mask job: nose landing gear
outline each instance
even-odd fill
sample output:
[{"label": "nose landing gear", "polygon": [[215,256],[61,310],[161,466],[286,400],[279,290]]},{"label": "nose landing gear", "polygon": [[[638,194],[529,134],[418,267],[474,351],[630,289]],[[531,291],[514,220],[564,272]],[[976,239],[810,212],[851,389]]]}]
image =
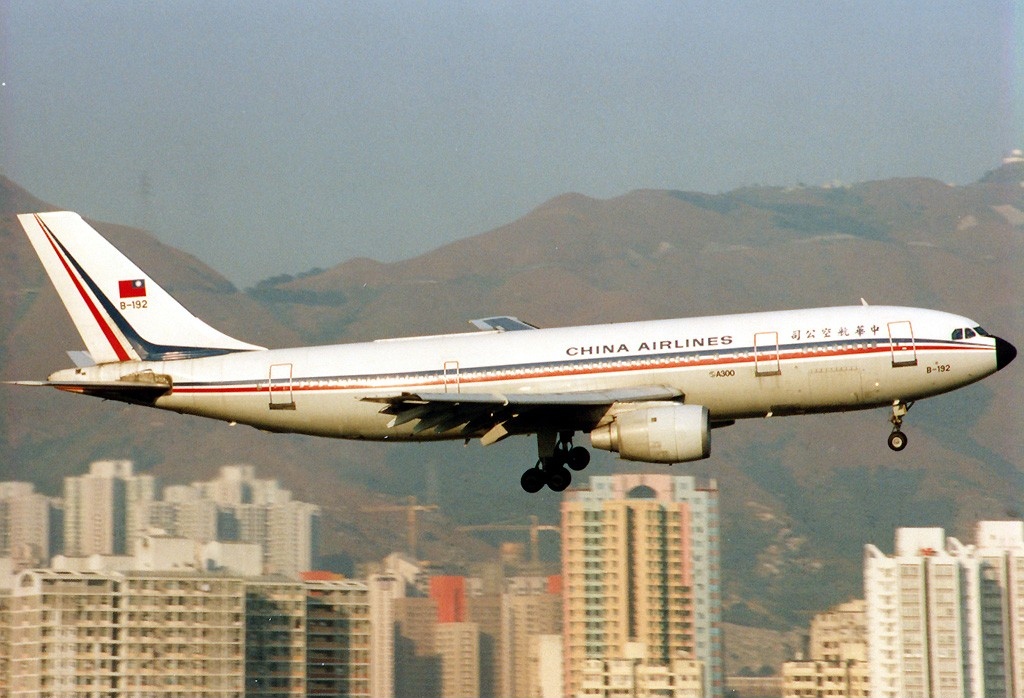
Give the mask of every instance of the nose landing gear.
[{"label": "nose landing gear", "polygon": [[561,432],[557,433],[537,433],[539,459],[536,465],[524,472],[521,478],[521,485],[527,493],[536,493],[546,485],[553,491],[558,492],[564,491],[572,482],[570,470],[579,471],[585,468],[590,462],[590,453],[586,448],[572,445],[573,432]]},{"label": "nose landing gear", "polygon": [[889,448],[896,452],[902,451],[907,446],[908,440],[906,436],[901,430],[903,418],[907,413],[914,402],[907,403],[896,400],[892,406],[892,415],[889,420],[893,424],[893,428],[888,438],[888,444]]}]

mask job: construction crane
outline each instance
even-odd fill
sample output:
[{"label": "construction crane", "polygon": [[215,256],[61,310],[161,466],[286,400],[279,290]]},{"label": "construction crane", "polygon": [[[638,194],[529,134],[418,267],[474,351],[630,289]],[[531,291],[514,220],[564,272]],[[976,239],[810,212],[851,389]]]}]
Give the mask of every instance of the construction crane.
[{"label": "construction crane", "polygon": [[537,515],[530,515],[530,524],[484,524],[461,526],[455,530],[468,532],[473,531],[529,531],[530,537],[530,546],[531,564],[535,566],[539,563],[539,531],[549,531],[560,533],[560,527],[555,525],[539,524]]},{"label": "construction crane", "polygon": [[418,504],[415,496],[409,496],[406,505],[383,505],[361,508],[362,512],[397,512],[404,511],[407,516],[407,536],[408,552],[414,559],[418,560],[418,514],[421,512],[438,510],[439,506]]}]

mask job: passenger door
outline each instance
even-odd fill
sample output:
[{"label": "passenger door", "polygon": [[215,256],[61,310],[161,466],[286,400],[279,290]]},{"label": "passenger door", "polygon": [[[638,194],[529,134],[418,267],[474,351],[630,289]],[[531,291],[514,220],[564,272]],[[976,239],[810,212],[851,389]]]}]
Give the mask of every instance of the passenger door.
[{"label": "passenger door", "polygon": [[910,321],[887,322],[891,351],[892,367],[917,366],[916,345],[911,323]]},{"label": "passenger door", "polygon": [[754,353],[755,375],[759,377],[780,375],[781,371],[778,332],[759,332],[754,334]]}]

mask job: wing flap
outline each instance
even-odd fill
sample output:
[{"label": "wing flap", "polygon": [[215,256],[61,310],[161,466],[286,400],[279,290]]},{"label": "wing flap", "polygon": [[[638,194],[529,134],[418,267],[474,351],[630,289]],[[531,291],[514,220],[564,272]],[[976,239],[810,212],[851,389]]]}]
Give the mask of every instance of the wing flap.
[{"label": "wing flap", "polygon": [[517,432],[535,430],[539,421],[562,423],[575,426],[581,419],[585,422],[589,415],[615,403],[675,400],[683,397],[680,390],[664,386],[638,386],[611,390],[546,393],[396,393],[364,396],[363,401],[382,403],[381,413],[394,416],[388,426],[394,428],[413,423],[412,434],[419,434],[430,431],[440,434],[456,429],[467,438],[479,436],[486,446]]},{"label": "wing flap", "polygon": [[[400,405],[425,404],[519,406],[590,406],[609,405],[616,402],[634,402],[678,399],[684,394],[679,390],[665,386],[638,386],[627,388],[593,391],[583,391],[544,393],[409,393],[372,395],[361,398],[366,401],[383,403],[393,406]],[[386,407],[383,412],[393,414]]]}]

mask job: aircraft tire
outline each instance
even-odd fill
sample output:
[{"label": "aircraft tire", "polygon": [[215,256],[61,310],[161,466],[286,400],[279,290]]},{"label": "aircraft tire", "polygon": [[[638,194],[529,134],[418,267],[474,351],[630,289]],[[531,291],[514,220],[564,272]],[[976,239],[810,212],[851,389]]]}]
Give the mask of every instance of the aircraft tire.
[{"label": "aircraft tire", "polygon": [[906,447],[908,440],[905,434],[899,430],[893,430],[888,438],[888,444],[889,448],[896,452],[902,451]]},{"label": "aircraft tire", "polygon": [[566,460],[568,467],[575,471],[580,471],[587,467],[591,459],[589,451],[585,447],[577,446],[569,450]]},{"label": "aircraft tire", "polygon": [[547,472],[547,485],[553,491],[558,492],[562,492],[571,484],[572,478],[571,474],[567,468],[563,467],[556,467]]},{"label": "aircraft tire", "polygon": [[528,493],[533,494],[541,490],[546,483],[545,473],[539,468],[533,467],[525,471],[521,478],[521,487]]}]

